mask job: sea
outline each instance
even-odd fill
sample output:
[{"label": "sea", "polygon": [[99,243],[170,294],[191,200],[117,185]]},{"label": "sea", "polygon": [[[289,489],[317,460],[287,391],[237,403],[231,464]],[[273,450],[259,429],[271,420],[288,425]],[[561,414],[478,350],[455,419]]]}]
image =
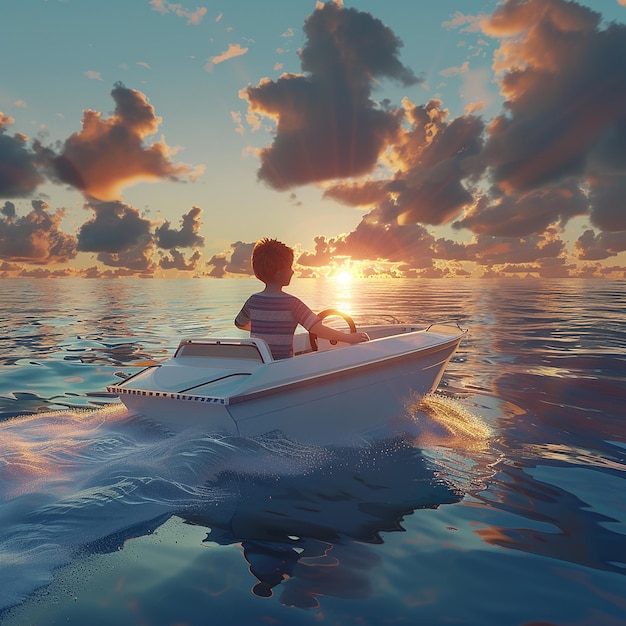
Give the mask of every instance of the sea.
[{"label": "sea", "polygon": [[2,626],[105,625],[127,626],[322,625],[616,626],[626,624],[626,281],[509,279],[361,279],[342,283],[329,279],[295,279],[289,289],[316,311],[333,307],[351,315],[357,324],[448,322],[469,329],[435,393],[406,404],[405,428],[359,443],[315,446],[272,433],[253,439],[228,437],[200,428],[173,433],[144,415],[133,414],[105,389],[110,383],[170,356],[183,338],[217,335],[241,336],[232,321],[246,297],[260,287],[254,279],[5,279],[0,281],[0,618]]}]

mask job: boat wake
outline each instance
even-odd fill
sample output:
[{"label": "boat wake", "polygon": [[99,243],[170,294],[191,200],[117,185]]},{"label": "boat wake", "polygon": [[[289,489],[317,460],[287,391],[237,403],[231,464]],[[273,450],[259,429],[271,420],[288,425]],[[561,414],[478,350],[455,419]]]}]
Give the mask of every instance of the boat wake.
[{"label": "boat wake", "polygon": [[[246,541],[252,554],[254,542],[292,542],[294,537],[316,541],[348,536],[357,541],[379,541],[380,530],[398,530],[401,517],[421,508],[456,502],[463,496],[463,490],[441,472],[443,455],[427,455],[422,448],[436,428],[425,428],[413,441],[390,439],[358,447],[338,448],[301,445],[275,434],[249,439],[213,436],[191,429],[174,434],[142,417],[131,415],[119,404],[92,411],[66,410],[19,417],[0,423],[3,451],[0,457],[0,499],[3,503],[0,518],[0,612],[21,602],[36,589],[52,582],[54,570],[69,563],[82,554],[118,550],[127,538],[147,534],[173,516],[211,528],[211,541],[223,544]],[[420,407],[432,416],[441,412],[442,399]],[[442,439],[431,438],[430,444],[443,445]],[[472,436],[478,440],[478,426]]]},{"label": "boat wake", "polygon": [[485,449],[493,435],[492,431],[486,423],[460,403],[451,398],[440,393],[434,392],[417,401],[410,411],[416,423],[421,426],[420,431],[419,444],[425,447],[440,446],[463,450],[476,450]]}]

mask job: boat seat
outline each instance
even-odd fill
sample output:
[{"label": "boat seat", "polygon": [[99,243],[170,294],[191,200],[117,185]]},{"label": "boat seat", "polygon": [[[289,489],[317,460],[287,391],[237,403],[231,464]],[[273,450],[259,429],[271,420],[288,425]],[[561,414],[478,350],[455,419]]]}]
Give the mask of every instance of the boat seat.
[{"label": "boat seat", "polygon": [[273,360],[270,350],[265,341],[257,339],[217,339],[213,340],[209,339],[201,340],[186,340],[181,342],[175,354],[176,358],[183,357],[222,358],[257,361],[263,363],[267,363]]}]

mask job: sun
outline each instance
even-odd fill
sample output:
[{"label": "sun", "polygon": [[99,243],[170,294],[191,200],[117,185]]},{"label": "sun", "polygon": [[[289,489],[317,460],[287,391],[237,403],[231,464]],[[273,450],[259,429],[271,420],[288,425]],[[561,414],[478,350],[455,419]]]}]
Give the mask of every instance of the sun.
[{"label": "sun", "polygon": [[334,276],[335,280],[339,283],[344,284],[351,282],[353,278],[353,276],[351,272],[347,270],[341,270]]}]

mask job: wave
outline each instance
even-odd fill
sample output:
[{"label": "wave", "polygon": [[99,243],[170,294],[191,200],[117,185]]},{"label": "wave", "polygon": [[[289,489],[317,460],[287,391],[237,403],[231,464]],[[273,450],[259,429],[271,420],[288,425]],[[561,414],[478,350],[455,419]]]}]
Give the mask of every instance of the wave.
[{"label": "wave", "polygon": [[442,458],[426,457],[418,440],[388,439],[359,448],[323,448],[304,445],[273,435],[252,439],[212,436],[192,429],[174,434],[140,416],[132,415],[119,404],[92,411],[66,410],[23,416],[0,423],[3,450],[0,460],[0,575],[4,581],[0,594],[0,611],[20,603],[28,594],[52,581],[54,570],[83,554],[118,550],[127,538],[146,534],[174,515],[212,529],[212,540],[220,543],[269,541],[290,542],[294,536],[307,538],[309,542],[347,536],[359,541],[379,541],[379,531],[397,529],[402,516],[418,508],[457,502],[464,491],[441,475]]}]

